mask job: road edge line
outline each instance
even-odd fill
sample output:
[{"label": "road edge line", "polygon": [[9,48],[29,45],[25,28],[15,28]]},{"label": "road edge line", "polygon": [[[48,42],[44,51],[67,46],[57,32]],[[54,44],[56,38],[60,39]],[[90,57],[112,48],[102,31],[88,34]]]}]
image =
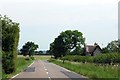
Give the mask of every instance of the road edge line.
[{"label": "road edge line", "polygon": [[56,64],[52,63],[52,64],[57,66],[69,72],[73,72],[69,70]]},{"label": "road edge line", "polygon": [[17,74],[10,79],[10,80],[14,78],[19,75],[19,73]]},{"label": "road edge line", "polygon": [[33,65],[34,61],[33,62],[27,67],[31,67]]},{"label": "road edge line", "polygon": [[[11,80],[19,75],[21,72],[15,75],[10,79],[8,80]],[[34,62],[34,61],[27,67],[28,69]]]}]

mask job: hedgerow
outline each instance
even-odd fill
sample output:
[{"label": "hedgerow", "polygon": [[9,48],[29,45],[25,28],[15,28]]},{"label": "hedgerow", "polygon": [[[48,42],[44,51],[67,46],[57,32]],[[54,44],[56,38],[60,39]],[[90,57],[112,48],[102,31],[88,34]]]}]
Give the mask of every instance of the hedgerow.
[{"label": "hedgerow", "polygon": [[65,60],[77,62],[81,62],[86,63],[84,62],[95,63],[100,63],[109,64],[113,64],[120,63],[120,53],[108,53],[106,54],[100,54],[96,56],[86,56],[72,55],[68,55],[62,58],[62,60]]},{"label": "hedgerow", "polygon": [[107,64],[116,63],[120,63],[120,53],[109,53],[100,55],[94,57],[93,60],[94,63],[106,63],[104,64],[109,63]]},{"label": "hedgerow", "polygon": [[5,16],[4,17],[0,16],[0,27],[2,30],[2,67],[5,73],[8,74],[9,74],[15,71],[16,69],[16,64],[17,54],[17,50],[19,39],[19,24],[15,22],[12,21],[12,20]]}]

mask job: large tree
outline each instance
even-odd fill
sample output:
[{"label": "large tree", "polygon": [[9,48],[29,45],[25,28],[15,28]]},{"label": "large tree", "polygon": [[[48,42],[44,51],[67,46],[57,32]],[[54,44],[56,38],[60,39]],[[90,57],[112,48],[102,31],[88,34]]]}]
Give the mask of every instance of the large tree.
[{"label": "large tree", "polygon": [[119,48],[119,44],[118,40],[115,40],[111,42],[107,45],[107,48],[109,52],[118,52]]},{"label": "large tree", "polygon": [[55,38],[54,42],[50,44],[50,51],[55,57],[56,58],[64,56],[67,54],[71,53],[72,51],[76,49],[77,52],[79,47],[80,50],[84,44],[85,38],[83,38],[83,34],[77,30],[72,30],[74,31],[70,30],[66,30],[65,32],[60,33],[60,35],[56,38]]},{"label": "large tree", "polygon": [[56,58],[64,56],[67,51],[67,48],[61,36],[58,36],[58,38],[55,38],[54,42],[50,44],[50,54],[51,52],[54,56]]},{"label": "large tree", "polygon": [[116,52],[120,52],[120,42],[117,40],[113,40],[115,41],[111,41],[110,44],[109,42],[107,46],[102,49],[103,51],[103,53]]},{"label": "large tree", "polygon": [[26,44],[25,42],[25,46],[24,44],[21,50],[20,49],[21,53],[22,54],[25,56],[29,55],[30,57],[34,55],[35,51],[38,47],[38,45],[33,42],[27,42]]}]

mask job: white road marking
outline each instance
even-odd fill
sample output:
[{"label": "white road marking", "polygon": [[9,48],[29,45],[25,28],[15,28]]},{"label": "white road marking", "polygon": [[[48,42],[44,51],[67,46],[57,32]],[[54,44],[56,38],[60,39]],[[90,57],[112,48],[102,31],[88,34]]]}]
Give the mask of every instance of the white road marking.
[{"label": "white road marking", "polygon": [[51,80],[50,76],[49,78],[48,76],[49,80]]},{"label": "white road marking", "polygon": [[48,72],[46,66],[45,68],[45,64],[41,61],[42,65],[43,65],[47,75],[48,75],[49,80],[51,80],[51,78]]},{"label": "white road marking", "polygon": [[[75,74],[78,74],[65,68],[55,64],[51,63],[52,64],[61,68],[69,72],[71,72]],[[84,78],[88,78],[86,77],[82,75],[80,75]]]},{"label": "white road marking", "polygon": [[48,74],[48,72],[45,73]]},{"label": "white road marking", "polygon": [[[10,80],[18,76],[18,74],[19,76],[21,72],[17,74],[10,79]],[[28,67],[29,67],[35,62],[31,63]]]},{"label": "white road marking", "polygon": [[51,80],[51,77],[47,77],[50,79],[48,80]]},{"label": "white road marking", "polygon": [[48,78],[50,78],[49,76]]},{"label": "white road marking", "polygon": [[52,63],[50,63],[56,66],[65,70],[69,72],[71,72],[71,71],[65,68]]},{"label": "white road marking", "polygon": [[34,62],[28,66],[29,67],[31,67],[32,66]]},{"label": "white road marking", "polygon": [[20,74],[17,74],[10,79],[12,79],[19,75]]}]

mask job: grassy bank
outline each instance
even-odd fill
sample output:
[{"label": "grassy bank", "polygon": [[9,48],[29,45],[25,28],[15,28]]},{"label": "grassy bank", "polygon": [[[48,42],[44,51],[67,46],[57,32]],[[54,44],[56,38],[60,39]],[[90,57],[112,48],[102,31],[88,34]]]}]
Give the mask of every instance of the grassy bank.
[{"label": "grassy bank", "polygon": [[58,65],[68,69],[75,72],[88,77],[91,78],[118,78],[118,66],[109,66],[111,65],[105,66],[100,66],[99,64],[99,66],[95,64],[89,63],[80,63],[76,62],[78,63],[74,62],[76,63],[72,62],[65,62],[63,65],[62,61],[52,60],[51,62]]},{"label": "grassy bank", "polygon": [[22,71],[26,68],[29,66],[27,65],[30,65],[33,61],[33,60],[23,57],[18,57],[17,62],[17,63],[16,67],[17,65],[16,70],[14,73],[10,74],[4,74],[4,77],[7,76],[7,78],[10,78],[18,73]]}]

